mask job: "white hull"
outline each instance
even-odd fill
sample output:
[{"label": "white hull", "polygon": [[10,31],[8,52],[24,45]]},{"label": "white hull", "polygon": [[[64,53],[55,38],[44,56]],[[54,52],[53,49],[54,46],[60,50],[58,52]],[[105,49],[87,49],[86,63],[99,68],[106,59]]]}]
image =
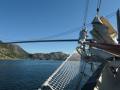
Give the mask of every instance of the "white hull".
[{"label": "white hull", "polygon": [[[96,87],[95,86],[94,90],[120,90],[120,71],[118,71],[117,76],[113,76],[115,75],[113,74],[110,68],[111,64],[109,63],[107,63],[102,72],[98,80]],[[117,66],[120,64],[120,61],[117,62],[116,66]],[[115,64],[114,63],[113,61],[112,64]],[[112,65],[114,66],[115,66],[115,65]]]}]

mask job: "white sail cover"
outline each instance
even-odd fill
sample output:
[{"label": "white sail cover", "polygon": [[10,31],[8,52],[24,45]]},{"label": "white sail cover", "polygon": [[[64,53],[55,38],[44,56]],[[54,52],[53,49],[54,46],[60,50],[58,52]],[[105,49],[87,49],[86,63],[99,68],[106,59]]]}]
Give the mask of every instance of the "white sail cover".
[{"label": "white sail cover", "polygon": [[110,23],[109,23],[107,19],[103,17],[96,16],[93,21],[92,23],[93,25],[93,31],[92,29],[91,33],[93,37],[98,43],[102,43],[115,44],[116,42],[116,40],[115,40],[117,37],[117,33]]}]

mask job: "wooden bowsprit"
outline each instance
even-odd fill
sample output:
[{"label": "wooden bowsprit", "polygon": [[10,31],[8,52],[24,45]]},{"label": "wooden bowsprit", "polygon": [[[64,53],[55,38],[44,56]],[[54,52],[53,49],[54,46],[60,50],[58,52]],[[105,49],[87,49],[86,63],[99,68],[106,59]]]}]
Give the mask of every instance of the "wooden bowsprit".
[{"label": "wooden bowsprit", "polygon": [[109,44],[101,43],[97,43],[85,42],[85,44],[90,45],[92,47],[94,47],[104,50],[109,53],[115,56],[120,57],[120,44]]}]

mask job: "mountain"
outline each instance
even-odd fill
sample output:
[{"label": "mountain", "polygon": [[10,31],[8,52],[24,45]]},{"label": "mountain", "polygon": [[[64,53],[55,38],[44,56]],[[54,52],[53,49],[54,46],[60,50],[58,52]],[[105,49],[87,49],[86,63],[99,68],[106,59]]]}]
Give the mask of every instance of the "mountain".
[{"label": "mountain", "polygon": [[[27,52],[18,45],[12,44],[0,44],[0,59],[3,60],[7,60],[5,59],[9,60],[10,58],[10,60],[21,59],[32,59],[47,60],[52,60],[50,59],[55,60],[65,60],[67,58],[68,54],[67,54],[60,52],[44,53],[39,53],[31,54]],[[2,42],[1,40],[0,42]]]},{"label": "mountain", "polygon": [[20,58],[21,59],[28,58],[29,57],[29,53],[28,53],[23,49],[19,46],[14,44],[0,44],[0,59],[16,59]]},{"label": "mountain", "polygon": [[62,52],[52,52],[50,53],[39,53],[33,54],[31,55],[33,59],[47,60],[65,60],[69,55]]}]

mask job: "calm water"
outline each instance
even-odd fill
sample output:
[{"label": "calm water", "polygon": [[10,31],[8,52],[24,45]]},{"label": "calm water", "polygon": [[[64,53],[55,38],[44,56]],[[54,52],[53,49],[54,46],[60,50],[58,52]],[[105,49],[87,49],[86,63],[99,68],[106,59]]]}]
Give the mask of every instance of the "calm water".
[{"label": "calm water", "polygon": [[54,61],[40,60],[42,61],[38,60],[21,60],[11,61],[7,60],[9,61],[0,61],[0,90],[37,90],[41,85],[54,71],[62,62],[60,61]]}]

